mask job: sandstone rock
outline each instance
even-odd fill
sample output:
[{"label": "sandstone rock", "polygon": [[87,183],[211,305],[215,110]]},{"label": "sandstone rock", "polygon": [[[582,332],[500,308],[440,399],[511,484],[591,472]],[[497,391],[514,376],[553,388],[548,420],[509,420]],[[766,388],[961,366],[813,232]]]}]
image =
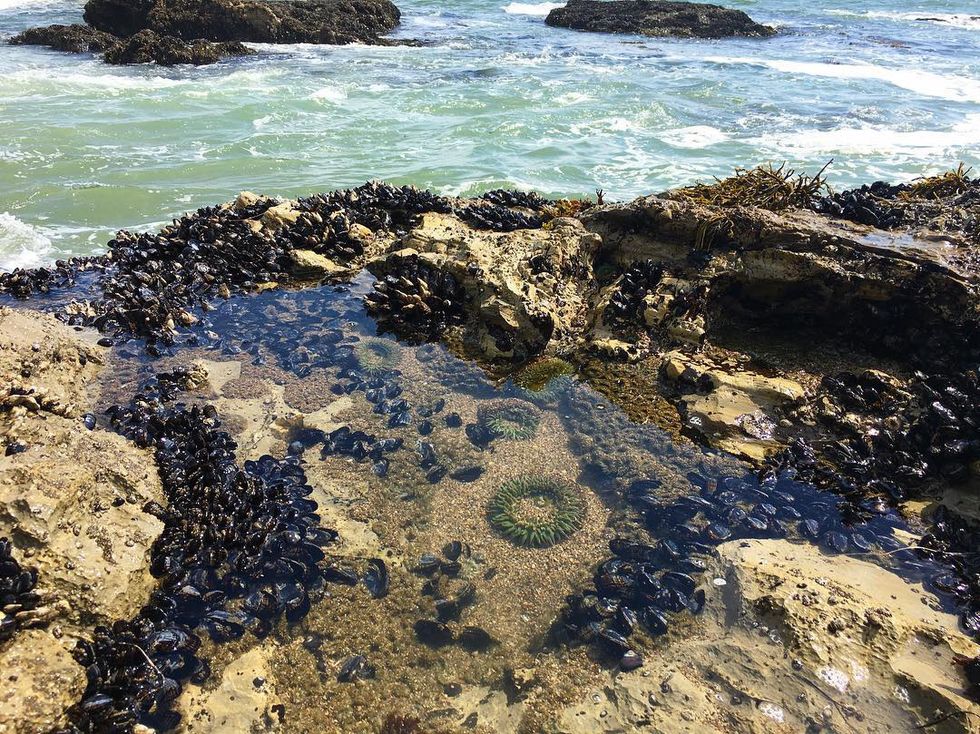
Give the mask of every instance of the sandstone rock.
[{"label": "sandstone rock", "polygon": [[[956,616],[943,612],[937,599],[917,584],[910,584],[877,565],[846,556],[835,556],[830,564],[811,546],[797,546],[783,540],[729,542],[718,549],[727,577],[743,612],[775,627],[793,657],[803,661],[807,677],[839,694],[846,702],[884,693],[891,698],[896,690],[924,720],[929,720],[935,710],[962,710],[978,712],[978,707],[963,697],[964,681],[952,659],[956,654],[976,656],[978,646],[960,631]],[[959,724],[950,731],[971,731],[970,725]]]},{"label": "sandstone rock", "polygon": [[162,522],[141,510],[146,500],[164,501],[150,451],[138,449],[119,435],[101,429],[85,430],[80,418],[92,400],[95,380],[103,364],[102,349],[81,340],[78,334],[48,315],[0,308],[0,385],[16,386],[42,396],[37,410],[20,414],[0,412],[0,436],[25,442],[27,451],[0,458],[0,536],[7,536],[39,571],[38,590],[53,602],[68,602],[62,621],[70,625],[94,618],[108,621],[131,616],[145,601],[154,582],[148,571],[149,547],[162,529]]},{"label": "sandstone rock", "polygon": [[271,731],[278,729],[279,718],[273,709],[278,699],[273,686],[268,680],[270,676],[268,659],[273,650],[268,646],[254,648],[234,660],[222,671],[216,685],[204,689],[190,684],[184,689],[175,706],[186,718],[188,731],[205,731],[215,734],[237,734],[254,730]]},{"label": "sandstone rock", "polygon": [[[887,232],[802,210],[773,211],[750,206],[727,208],[708,206],[662,196],[650,196],[622,205],[595,207],[582,214],[586,227],[608,243],[603,253],[623,266],[649,258],[663,263],[678,276],[701,283],[708,293],[704,327],[709,343],[715,318],[723,315],[728,333],[750,324],[774,331],[798,332],[801,321],[830,340],[848,339],[866,346],[908,356],[909,352],[931,362],[948,359],[957,360],[980,350],[980,275],[960,249],[902,232]],[[693,264],[689,257],[708,230],[715,233],[709,256]]]},{"label": "sandstone rock", "polygon": [[85,7],[85,21],[94,28],[122,36],[128,36],[148,29],[162,35],[171,35],[184,40],[245,41],[272,43],[322,43],[339,44],[376,42],[399,24],[400,14],[396,6],[388,0],[286,0],[279,2],[265,2],[254,0],[89,0]]},{"label": "sandstone rock", "polygon": [[594,352],[608,359],[616,361],[634,361],[640,357],[640,351],[636,345],[622,340],[610,338],[602,338],[592,341],[592,347]]},{"label": "sandstone rock", "polygon": [[7,734],[33,734],[37,732],[61,729],[67,722],[64,715],[66,709],[80,700],[86,687],[85,670],[72,658],[69,648],[75,643],[67,639],[58,640],[45,630],[25,629],[18,633],[15,639],[0,646],[0,732]]},{"label": "sandstone rock", "polygon": [[269,208],[261,215],[260,220],[264,228],[275,231],[283,227],[286,227],[296,223],[301,213],[292,202],[287,201]]},{"label": "sandstone rock", "polygon": [[663,367],[664,375],[675,382],[683,377],[686,384],[691,385],[685,390],[682,383],[680,402],[683,407],[688,427],[702,435],[711,445],[756,461],[763,459],[767,452],[779,447],[775,434],[779,413],[782,408],[802,398],[805,392],[800,384],[787,378],[766,376],[743,368],[721,367],[707,357],[687,355],[678,350],[666,354]]},{"label": "sandstone rock", "polygon": [[564,7],[553,9],[546,18],[547,25],[587,31],[614,33],[633,33],[651,36],[671,36],[713,38],[734,36],[767,37],[775,34],[775,29],[754,22],[744,12],[709,4],[685,2],[664,2],[656,0],[570,0]]},{"label": "sandstone rock", "polygon": [[520,362],[537,354],[547,345],[568,344],[574,336],[584,311],[591,286],[591,266],[600,243],[599,239],[586,231],[577,220],[566,218],[553,220],[548,228],[497,232],[476,230],[452,215],[428,212],[400,243],[401,247],[369,262],[368,267],[376,275],[395,274],[414,258],[421,258],[426,264],[449,273],[462,284],[469,298],[468,320],[463,329],[466,344],[489,360]]},{"label": "sandstone rock", "polygon": [[120,40],[113,35],[81,24],[54,25],[29,29],[13,37],[9,42],[14,45],[36,45],[47,46],[58,51],[78,53],[87,52],[102,52],[116,44]]},{"label": "sandstone rock", "polygon": [[938,610],[937,598],[871,562],[844,556],[825,556],[816,546],[779,540],[755,540],[724,543],[706,577],[707,603],[696,624],[671,637],[646,656],[643,674],[615,673],[560,715],[555,731],[564,734],[583,734],[643,731],[664,734],[737,731],[746,734],[805,731],[814,721],[824,730],[874,734],[884,731],[910,731],[958,710],[966,713],[944,718],[942,726],[949,734],[973,734],[978,706],[964,698],[965,682],[952,658],[957,654],[973,657],[979,648],[958,629],[956,617]]},{"label": "sandstone rock", "polygon": [[291,274],[301,280],[318,280],[347,273],[348,269],[335,263],[327,257],[309,250],[294,250],[291,254]]},{"label": "sandstone rock", "polygon": [[231,205],[234,210],[241,212],[257,204],[265,198],[250,191],[242,191],[239,194]]}]

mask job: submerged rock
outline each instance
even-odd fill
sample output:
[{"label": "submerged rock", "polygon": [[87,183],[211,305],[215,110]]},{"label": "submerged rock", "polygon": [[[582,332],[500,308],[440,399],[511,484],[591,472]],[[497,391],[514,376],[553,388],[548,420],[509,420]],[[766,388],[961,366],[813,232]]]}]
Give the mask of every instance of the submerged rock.
[{"label": "submerged rock", "polygon": [[551,10],[546,19],[548,25],[586,31],[613,33],[632,33],[658,37],[663,36],[718,38],[735,36],[750,37],[768,37],[775,34],[775,29],[755,22],[744,12],[715,5],[689,2],[666,2],[655,0],[570,0],[565,6]]},{"label": "submerged rock", "polygon": [[94,28],[121,36],[129,36],[148,29],[163,35],[172,35],[185,40],[246,41],[269,43],[321,43],[328,44],[373,43],[396,27],[400,20],[399,9],[389,0],[291,0],[279,2],[262,2],[258,0],[89,0],[85,7],[84,20]]},{"label": "submerged rock", "polygon": [[79,24],[54,25],[29,29],[13,37],[9,42],[14,45],[36,45],[47,46],[55,50],[74,53],[93,52],[103,52],[116,44],[119,39],[112,34]]}]

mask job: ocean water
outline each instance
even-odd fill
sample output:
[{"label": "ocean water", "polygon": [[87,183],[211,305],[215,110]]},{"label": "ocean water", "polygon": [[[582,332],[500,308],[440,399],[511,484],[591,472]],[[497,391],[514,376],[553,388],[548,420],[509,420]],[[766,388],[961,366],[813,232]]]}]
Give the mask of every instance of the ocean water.
[{"label": "ocean water", "polygon": [[[444,193],[472,194],[500,186],[532,188],[550,196],[583,196],[601,187],[610,199],[622,199],[732,172],[732,168],[770,161],[815,171],[833,158],[829,180],[838,188],[882,178],[901,181],[964,163],[980,167],[980,10],[974,0],[817,0],[732,0],[727,3],[781,29],[773,40],[672,40],[582,33],[546,27],[542,18],[555,3],[508,2],[504,0],[399,0],[404,22],[395,36],[425,40],[423,48],[257,46],[259,55],[202,68],[108,67],[94,57],[0,44],[0,268],[38,264],[63,255],[97,252],[117,228],[147,228],[199,206],[229,199],[241,190],[295,196],[380,179],[426,186]],[[76,0],[0,0],[0,38],[38,24],[80,21],[82,4]]]}]

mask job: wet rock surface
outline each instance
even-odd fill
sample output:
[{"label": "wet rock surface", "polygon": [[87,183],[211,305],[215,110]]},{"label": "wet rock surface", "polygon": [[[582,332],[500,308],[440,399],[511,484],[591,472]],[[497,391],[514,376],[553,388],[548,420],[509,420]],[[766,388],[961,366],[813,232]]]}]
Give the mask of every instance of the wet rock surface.
[{"label": "wet rock surface", "polygon": [[398,25],[401,15],[391,0],[296,0],[281,2],[261,2],[254,0],[136,0],[89,0],[85,7],[85,22],[94,28],[120,36],[129,36],[145,29],[187,40],[201,39],[220,42],[235,41],[273,43],[321,43],[338,44],[375,42]]},{"label": "wet rock surface", "polygon": [[548,25],[592,32],[640,34],[654,37],[667,36],[706,38],[718,38],[735,36],[756,37],[767,37],[775,34],[775,29],[755,22],[742,11],[709,4],[684,2],[665,2],[654,0],[570,0],[565,6],[551,10],[546,19]]},{"label": "wet rock surface", "polygon": [[[0,649],[5,680],[0,728],[15,732],[49,731],[67,724],[66,710],[77,702],[85,688],[85,671],[71,655],[78,637],[87,635],[94,621],[109,622],[134,612],[155,585],[148,568],[150,546],[162,528],[162,522],[142,511],[143,503],[162,498],[159,482],[145,452],[98,426],[90,410],[97,396],[96,379],[105,365],[107,351],[44,314],[1,308],[0,317],[0,431],[5,452],[0,458],[0,534],[21,574],[32,573],[33,583],[24,595],[10,596],[3,590]],[[15,576],[11,581],[18,589],[25,586]]]},{"label": "wet rock surface", "polygon": [[186,42],[173,36],[162,36],[152,31],[143,30],[105,49],[103,58],[106,63],[118,65],[144,63],[156,63],[162,66],[172,66],[182,64],[202,65],[214,63],[223,58],[255,54],[253,50],[237,42],[212,43],[205,41]]},{"label": "wet rock surface", "polygon": [[93,52],[102,53],[117,44],[119,39],[113,34],[98,30],[82,24],[56,25],[44,27],[32,28],[13,37],[10,42],[15,45],[36,45],[47,46],[55,50],[74,53]]}]

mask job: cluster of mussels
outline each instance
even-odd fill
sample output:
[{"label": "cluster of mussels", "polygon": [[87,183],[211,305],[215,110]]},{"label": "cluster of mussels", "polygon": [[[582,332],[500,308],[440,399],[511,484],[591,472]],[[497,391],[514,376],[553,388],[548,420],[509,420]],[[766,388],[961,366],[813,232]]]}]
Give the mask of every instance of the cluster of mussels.
[{"label": "cluster of mussels", "polygon": [[536,194],[505,190],[495,190],[483,195],[480,200],[460,205],[457,201],[411,186],[396,187],[382,182],[370,182],[358,188],[314,195],[298,200],[298,208],[302,213],[295,225],[285,229],[281,235],[295,247],[309,249],[347,264],[364,254],[363,241],[357,230],[361,226],[372,232],[385,231],[400,234],[408,230],[421,214],[432,212],[456,215],[473,226],[498,231],[509,231],[522,228],[539,228],[543,222],[539,214],[551,203]]},{"label": "cluster of mussels", "polygon": [[[918,543],[922,553],[948,567],[950,572],[931,580],[930,588],[939,593],[952,595],[956,600],[960,609],[960,620],[963,626],[971,635],[980,638],[980,524],[948,510],[944,505],[940,505],[932,517],[932,528]],[[980,686],[980,679],[972,682]],[[980,695],[974,697],[980,699]]]},{"label": "cluster of mussels", "polygon": [[869,371],[858,375],[843,373],[824,379],[821,392],[848,413],[861,416],[862,426],[859,430],[840,421],[836,427],[845,434],[842,439],[828,445],[824,453],[834,466],[812,460],[806,455],[813,452],[800,442],[791,446],[781,461],[799,468],[806,480],[848,496],[878,494],[900,500],[930,479],[940,478],[950,481],[961,481],[969,476],[971,463],[980,458],[980,376],[975,369],[958,373],[928,376],[917,372],[907,389],[900,389],[875,372]]},{"label": "cluster of mussels", "polygon": [[328,575],[321,564],[325,557],[322,548],[336,539],[336,533],[322,528],[303,470],[295,456],[280,461],[269,456],[237,466],[234,440],[222,429],[214,408],[170,403],[186,383],[188,372],[179,370],[152,378],[128,407],[113,406],[108,413],[114,428],[140,446],[153,448],[168,507],[150,501],[144,509],[160,518],[165,527],[151,549],[150,572],[160,580],[148,603],[131,619],[95,628],[92,640],[79,642],[75,657],[87,669],[88,681],[83,700],[69,711],[73,732],[129,731],[137,722],[167,731],[180,721],[169,705],[179,695],[182,681],[204,682],[209,673],[207,663],[196,655],[201,643],[198,630],[204,629],[216,643],[239,638],[248,630],[260,638],[270,633],[280,616],[294,623],[309,611],[311,594],[319,594]]},{"label": "cluster of mussels", "polygon": [[941,568],[895,540],[893,529],[903,524],[898,514],[886,504],[872,500],[856,505],[798,480],[795,469],[765,472],[761,480],[753,474],[707,479],[694,474],[689,477],[696,492],[665,503],[660,497],[658,480],[636,480],[629,490],[630,504],[640,512],[654,543],[615,538],[609,545],[614,556],[600,565],[594,577],[594,589],[568,598],[568,605],[551,631],[557,642],[595,642],[618,659],[622,669],[635,669],[644,663],[628,639],[639,624],[653,637],[667,633],[670,614],[687,610],[696,614],[703,606],[706,597],[696,577],[707,569],[711,550],[720,543],[735,539],[792,537],[807,540],[832,553],[887,553],[904,576],[919,580],[942,577]]},{"label": "cluster of mussels", "polygon": [[442,647],[454,643],[472,652],[486,650],[495,643],[492,636],[480,627],[456,625],[465,609],[476,601],[477,589],[473,583],[460,577],[464,564],[471,556],[471,550],[468,545],[459,541],[451,541],[442,548],[442,558],[433,553],[423,553],[414,569],[415,573],[426,578],[421,590],[422,595],[433,598],[435,619],[419,619],[414,624],[414,631],[418,640],[433,647]]},{"label": "cluster of mussels", "polygon": [[406,338],[427,341],[439,336],[450,326],[462,324],[466,317],[467,294],[461,283],[453,274],[426,261],[415,254],[398,259],[397,270],[382,276],[375,282],[373,291],[364,298],[368,313],[379,320],[379,325]]},{"label": "cluster of mussels", "polygon": [[899,227],[904,223],[905,215],[904,208],[894,204],[899,194],[909,191],[910,186],[906,185],[894,185],[879,181],[856,189],[830,194],[817,198],[812,202],[811,207],[816,212],[846,219],[861,224],[887,229]]},{"label": "cluster of mussels", "polygon": [[0,536],[0,615],[0,643],[12,637],[20,625],[19,614],[36,608],[40,600],[35,591],[38,575],[36,568],[23,568],[12,555],[12,546],[8,538]]},{"label": "cluster of mussels", "polygon": [[705,286],[672,286],[666,289],[659,287],[672,276],[659,261],[649,259],[632,263],[619,279],[604,312],[604,318],[612,325],[620,329],[632,330],[638,327],[646,331],[651,330],[651,324],[645,320],[645,314],[650,308],[663,313],[657,313],[655,324],[667,324],[671,318],[693,318],[703,312],[706,302],[707,290]]},{"label": "cluster of mussels", "polygon": [[53,266],[29,269],[17,268],[9,272],[0,272],[0,293],[8,293],[17,299],[25,299],[38,294],[47,294],[53,291],[74,286],[81,273],[100,271],[102,264],[101,259],[92,257],[81,257],[68,260],[57,259]]},{"label": "cluster of mussels", "polygon": [[[312,249],[347,263],[364,253],[358,227],[396,232],[408,229],[419,214],[432,211],[454,213],[476,227],[505,231],[543,225],[539,215],[494,202],[510,201],[538,209],[544,205],[536,197],[516,192],[494,191],[485,199],[463,203],[412,187],[397,187],[382,183],[370,183],[358,188],[300,199],[298,221],[273,231],[253,227],[253,221],[279,202],[266,198],[236,206],[206,207],[176,220],[156,234],[120,232],[109,243],[106,255],[59,261],[54,268],[20,269],[0,274],[0,292],[23,298],[73,285],[79,273],[93,271],[100,274],[90,286],[84,307],[72,306],[61,314],[69,323],[94,326],[110,336],[133,335],[146,339],[153,352],[173,343],[180,327],[194,325],[216,295],[252,291],[258,283],[289,280],[290,253],[297,248]],[[450,281],[431,273],[408,274],[407,278],[435,287],[447,302],[454,303],[458,293]],[[450,314],[456,310],[444,303],[436,310]]]}]

